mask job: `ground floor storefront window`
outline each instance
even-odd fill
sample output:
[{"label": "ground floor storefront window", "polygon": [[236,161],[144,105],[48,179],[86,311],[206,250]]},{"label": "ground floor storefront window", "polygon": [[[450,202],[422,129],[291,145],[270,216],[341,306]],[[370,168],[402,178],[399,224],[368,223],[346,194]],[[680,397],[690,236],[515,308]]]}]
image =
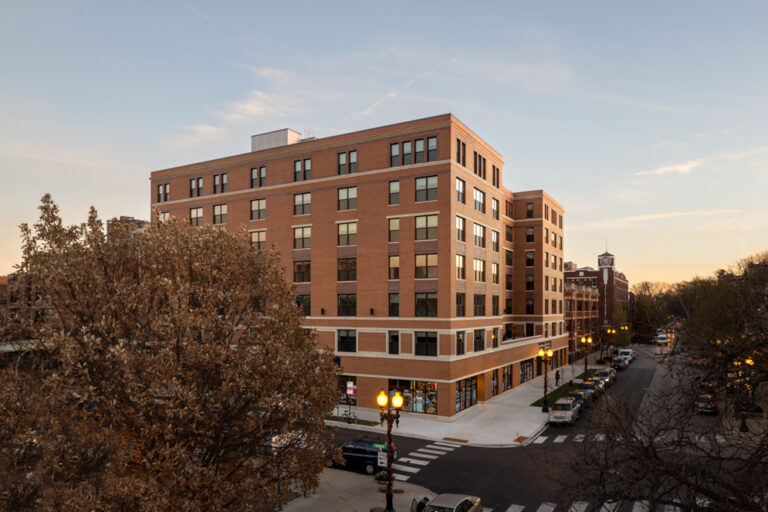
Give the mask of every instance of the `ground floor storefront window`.
[{"label": "ground floor storefront window", "polygon": [[456,412],[460,411],[477,404],[477,377],[472,377],[470,378],[457,381],[456,386]]},{"label": "ground floor storefront window", "polygon": [[512,379],[512,371],[513,365],[507,365],[502,368],[502,383],[503,391],[513,388]]},{"label": "ground floor storefront window", "polygon": [[500,370],[496,369],[492,371],[492,396],[494,396],[498,394],[498,379],[499,371]]},{"label": "ground floor storefront window", "polygon": [[437,382],[401,380],[389,379],[389,392],[391,397],[395,391],[399,391],[403,397],[403,404],[402,411],[436,415],[437,413]]},{"label": "ground floor storefront window", "polygon": [[520,382],[523,383],[533,379],[533,371],[534,367],[533,358],[525,361],[521,362],[520,367]]}]

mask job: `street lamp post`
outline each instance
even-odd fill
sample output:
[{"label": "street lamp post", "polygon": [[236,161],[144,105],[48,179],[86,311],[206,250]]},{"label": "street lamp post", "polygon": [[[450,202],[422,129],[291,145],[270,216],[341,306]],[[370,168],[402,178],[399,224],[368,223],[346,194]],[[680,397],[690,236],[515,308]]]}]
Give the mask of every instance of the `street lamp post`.
[{"label": "street lamp post", "polygon": [[593,341],[590,335],[589,337],[582,336],[580,340],[581,343],[584,348],[585,356],[584,358],[585,362],[585,377],[586,379],[586,374],[588,370],[588,356],[589,352],[587,347],[591,345]]},{"label": "street lamp post", "polygon": [[403,404],[403,397],[397,391],[390,401],[388,395],[382,390],[377,397],[377,402],[380,412],[380,421],[382,426],[386,420],[387,426],[387,474],[386,505],[385,512],[395,512],[393,505],[392,482],[393,478],[392,469],[393,450],[392,439],[392,427],[393,423],[399,427],[400,409]]},{"label": "street lamp post", "polygon": [[544,364],[545,373],[544,384],[544,402],[542,408],[542,412],[549,412],[548,404],[547,391],[547,373],[549,361],[553,356],[553,351],[550,349],[545,351],[544,349],[539,349],[538,355],[543,358]]}]

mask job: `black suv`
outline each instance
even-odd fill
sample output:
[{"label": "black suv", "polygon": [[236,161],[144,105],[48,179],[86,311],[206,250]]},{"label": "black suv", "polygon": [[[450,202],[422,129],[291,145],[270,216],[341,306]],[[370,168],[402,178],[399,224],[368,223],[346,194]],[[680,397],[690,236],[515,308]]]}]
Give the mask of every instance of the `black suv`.
[{"label": "black suv", "polygon": [[[345,461],[345,467],[365,470],[366,474],[372,474],[376,472],[378,465],[378,453],[380,450],[386,452],[386,440],[371,439],[367,437],[363,437],[353,441],[348,441],[339,446]],[[397,449],[393,442],[393,460],[397,460]]]}]

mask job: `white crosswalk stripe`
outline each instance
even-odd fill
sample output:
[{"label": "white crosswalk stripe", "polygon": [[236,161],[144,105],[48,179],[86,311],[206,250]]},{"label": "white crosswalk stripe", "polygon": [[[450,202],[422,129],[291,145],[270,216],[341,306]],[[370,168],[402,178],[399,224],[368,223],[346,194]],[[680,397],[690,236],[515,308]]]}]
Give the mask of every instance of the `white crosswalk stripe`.
[{"label": "white crosswalk stripe", "polygon": [[408,466],[407,466],[400,464],[394,464],[393,462],[392,467],[393,469],[398,471],[402,471],[408,473],[416,473],[421,469]]},{"label": "white crosswalk stripe", "polygon": [[633,503],[632,512],[650,512],[651,510],[650,503],[647,501],[638,501]]},{"label": "white crosswalk stripe", "polygon": [[535,444],[541,444],[545,442],[548,438],[547,436],[541,436],[532,442]]},{"label": "white crosswalk stripe", "polygon": [[717,434],[716,436],[716,440],[718,444],[724,444],[727,442],[726,437],[721,434]]},{"label": "white crosswalk stripe", "polygon": [[524,510],[525,506],[513,504],[509,506],[505,512],[521,512]]},{"label": "white crosswalk stripe", "polygon": [[586,437],[585,434],[578,434],[574,436],[573,441],[576,442],[580,443],[584,441],[585,437]]},{"label": "white crosswalk stripe", "polygon": [[606,437],[606,434],[604,434],[600,433],[602,434],[597,434],[594,436],[594,440],[600,442],[605,441]]},{"label": "white crosswalk stripe", "polygon": [[554,440],[553,442],[556,443],[561,443],[565,441],[568,437],[567,435],[558,435]]},{"label": "white crosswalk stripe", "polygon": [[433,450],[434,449],[418,448],[420,449],[416,450],[417,452],[435,455],[445,455],[446,452]]},{"label": "white crosswalk stripe", "polygon": [[411,458],[406,457],[398,458],[398,462],[413,464],[420,465],[418,466],[423,466],[428,465],[430,461],[426,460],[422,460]]},{"label": "white crosswalk stripe", "polygon": [[569,509],[569,512],[585,512],[589,506],[589,502],[574,502]]},{"label": "white crosswalk stripe", "polygon": [[419,472],[423,467],[428,465],[432,461],[436,459],[441,455],[445,455],[461,446],[437,446],[433,443],[423,448],[419,448],[409,453],[404,457],[400,457],[397,462],[392,464],[393,473],[393,477],[400,481],[407,481],[411,475]]},{"label": "white crosswalk stripe", "polygon": [[417,450],[408,454],[408,456],[415,457],[423,458],[433,460],[438,458],[436,455],[420,453],[421,449],[417,449]]},{"label": "white crosswalk stripe", "polygon": [[407,481],[410,477],[411,476],[399,474],[397,473],[393,473],[393,477],[395,480],[402,481]]},{"label": "white crosswalk stripe", "polygon": [[615,501],[606,501],[601,507],[600,512],[615,512],[618,510],[619,506],[619,502]]},{"label": "white crosswalk stripe", "polygon": [[447,441],[437,441],[432,444],[450,447],[454,448],[458,448],[464,445]]},{"label": "white crosswalk stripe", "polygon": [[556,507],[556,503],[551,503],[547,502],[549,503],[544,503],[538,508],[536,512],[550,512],[554,511]]},{"label": "white crosswalk stripe", "polygon": [[427,448],[432,449],[439,450],[437,451],[442,451],[445,453],[455,450],[455,448],[453,447],[447,447],[439,445],[435,443],[429,445],[427,445]]}]

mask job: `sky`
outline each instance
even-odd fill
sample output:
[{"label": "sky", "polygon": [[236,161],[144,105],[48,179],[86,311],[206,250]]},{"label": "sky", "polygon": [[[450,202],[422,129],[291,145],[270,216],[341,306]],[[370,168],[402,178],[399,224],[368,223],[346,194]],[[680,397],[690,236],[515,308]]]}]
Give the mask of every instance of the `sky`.
[{"label": "sky", "polygon": [[104,219],[121,215],[150,218],[150,173],[154,170],[247,152],[253,134],[289,127],[307,136],[321,137],[451,112],[504,156],[504,185],[512,191],[544,189],[565,207],[565,258],[583,266],[597,266],[597,255],[608,249],[631,283],[643,281],[675,282],[710,274],[768,246],[768,2],[662,1],[634,2],[561,1],[281,2],[181,0],[0,1],[0,275],[10,273],[21,258],[18,224],[36,222],[40,197],[50,192],[66,223],[84,222],[92,204]]}]

